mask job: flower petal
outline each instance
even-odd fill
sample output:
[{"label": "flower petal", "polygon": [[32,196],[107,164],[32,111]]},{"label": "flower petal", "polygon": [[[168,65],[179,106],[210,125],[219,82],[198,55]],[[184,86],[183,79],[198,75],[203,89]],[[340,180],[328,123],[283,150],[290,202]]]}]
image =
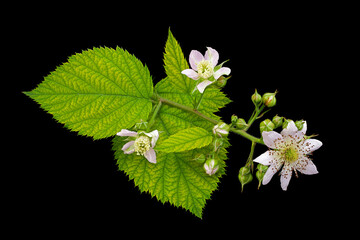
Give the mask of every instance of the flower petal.
[{"label": "flower petal", "polygon": [[294,135],[297,131],[298,133],[298,129],[295,124],[294,121],[290,121],[285,129],[282,130],[281,135],[286,136],[290,135]]},{"label": "flower petal", "polygon": [[190,54],[189,60],[191,68],[196,71],[197,71],[197,66],[198,62],[203,61],[204,59],[203,55],[198,51],[196,50],[192,50]]},{"label": "flower petal", "polygon": [[273,149],[277,149],[279,147],[278,144],[282,139],[283,141],[283,136],[280,134],[274,131],[263,131],[262,136],[263,136],[263,140],[266,146]]},{"label": "flower petal", "polygon": [[156,154],[153,148],[150,148],[144,155],[147,160],[151,163],[156,164]]},{"label": "flower petal", "polygon": [[274,159],[273,163],[270,166],[266,172],[264,176],[262,184],[265,185],[270,182],[270,181],[275,173],[280,169],[283,163],[283,161],[279,159]]},{"label": "flower petal", "polygon": [[281,184],[281,188],[285,191],[286,191],[290,180],[292,176],[292,166],[288,163],[286,162],[281,172],[281,176],[280,180]]},{"label": "flower petal", "polygon": [[197,87],[201,94],[202,93],[203,93],[205,89],[208,85],[212,84],[214,82],[207,80],[205,80],[203,81],[197,85]]},{"label": "flower petal", "polygon": [[208,50],[206,51],[205,56],[205,60],[209,60],[211,63],[213,68],[217,65],[219,57],[219,56],[218,52],[214,49],[210,47],[207,47]]},{"label": "flower petal", "polygon": [[116,134],[116,135],[121,136],[137,136],[138,133],[133,131],[130,131],[126,129],[122,129],[121,131]]},{"label": "flower petal", "polygon": [[318,173],[317,169],[315,165],[311,160],[306,157],[302,157],[304,158],[298,160],[296,163],[295,168],[300,172],[304,174],[311,175],[316,174]]},{"label": "flower petal", "polygon": [[149,133],[145,133],[146,136],[147,134],[147,136],[152,138],[151,141],[151,146],[153,149],[159,137],[159,133],[158,130],[155,130]]},{"label": "flower petal", "polygon": [[274,159],[273,158],[270,154],[270,151],[266,151],[266,152],[262,154],[252,161],[259,163],[263,165],[270,165],[270,161]]},{"label": "flower petal", "polygon": [[231,69],[227,67],[222,67],[213,74],[214,78],[217,79],[221,76],[224,75],[229,75],[231,71]]},{"label": "flower petal", "polygon": [[321,141],[314,139],[308,139],[304,141],[303,145],[303,149],[302,149],[305,154],[308,154],[318,149],[323,145]]},{"label": "flower petal", "polygon": [[305,121],[303,121],[303,129],[302,127],[301,131],[305,136],[307,129],[307,122]]},{"label": "flower petal", "polygon": [[192,69],[186,69],[181,72],[181,73],[185,75],[190,78],[195,79],[193,80],[198,80],[199,78],[199,76],[197,72],[196,72]]},{"label": "flower petal", "polygon": [[135,141],[131,141],[127,143],[122,147],[122,151],[123,150],[125,154],[130,154],[134,152],[135,150],[135,149],[134,145]]}]

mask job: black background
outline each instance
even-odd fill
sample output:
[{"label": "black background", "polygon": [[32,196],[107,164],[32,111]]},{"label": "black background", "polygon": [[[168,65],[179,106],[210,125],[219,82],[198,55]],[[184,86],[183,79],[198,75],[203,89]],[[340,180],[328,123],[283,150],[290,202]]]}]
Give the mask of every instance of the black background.
[{"label": "black background", "polygon": [[[274,236],[288,230],[292,232],[290,236],[306,235],[312,231],[322,232],[338,224],[342,218],[344,211],[335,199],[342,198],[343,190],[338,184],[343,181],[338,172],[346,159],[340,159],[343,142],[336,136],[341,119],[342,102],[344,90],[349,91],[347,80],[339,68],[349,38],[346,20],[341,22],[337,11],[323,6],[296,11],[292,8],[285,12],[251,9],[251,14],[245,9],[231,14],[219,9],[207,14],[189,10],[182,13],[189,21],[174,21],[150,10],[147,15],[132,8],[116,8],[112,14],[96,15],[97,7],[91,5],[90,9],[52,8],[45,12],[33,12],[12,27],[8,47],[17,53],[16,58],[10,58],[10,66],[16,69],[9,81],[15,90],[16,107],[12,107],[10,117],[6,126],[17,126],[8,139],[11,156],[4,161],[12,164],[11,173],[6,179],[6,184],[9,188],[9,222],[30,233],[43,234],[87,234],[129,233],[135,236],[143,233],[160,237],[166,230],[176,234],[235,233],[239,235]],[[223,91],[234,101],[218,113],[228,123],[232,114],[248,119],[254,109],[250,98],[256,87],[260,93],[279,91],[277,96],[278,104],[264,117],[271,118],[276,114],[296,120],[305,119],[308,124],[308,134],[319,134],[318,138],[325,145],[313,153],[313,158],[320,174],[310,176],[300,174],[298,179],[293,177],[286,192],[281,190],[279,176],[275,175],[269,184],[257,190],[257,180],[246,186],[243,194],[237,176],[239,168],[245,164],[250,148],[250,142],[237,135],[230,135],[231,144],[226,175],[222,178],[218,189],[207,202],[202,221],[183,209],[160,203],[148,194],[140,192],[123,172],[118,171],[111,150],[111,139],[93,140],[66,129],[21,92],[33,90],[57,66],[67,61],[68,57],[85,49],[102,46],[113,47],[120,46],[133,54],[148,66],[155,83],[165,77],[163,66],[163,54],[169,26],[180,44],[186,57],[194,49],[204,53],[208,45],[220,52],[220,62],[229,59],[225,66],[232,68],[232,77]],[[259,137],[258,120],[248,132]],[[255,156],[267,150],[265,146],[257,146]],[[141,230],[132,230],[139,225]]]}]

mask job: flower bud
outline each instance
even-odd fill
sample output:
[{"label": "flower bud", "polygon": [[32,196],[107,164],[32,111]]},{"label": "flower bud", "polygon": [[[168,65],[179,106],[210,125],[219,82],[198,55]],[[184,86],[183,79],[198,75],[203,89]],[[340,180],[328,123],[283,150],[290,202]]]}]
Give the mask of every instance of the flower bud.
[{"label": "flower bud", "polygon": [[237,124],[236,123],[238,119],[238,116],[234,114],[231,116],[231,121],[233,124]]},{"label": "flower bud", "polygon": [[287,127],[289,122],[294,121],[290,119],[284,119],[282,126],[283,130],[284,129]]},{"label": "flower bud", "polygon": [[214,134],[220,137],[227,136],[229,134],[230,126],[223,122],[220,122],[220,123],[214,126],[213,131]]},{"label": "flower bud", "polygon": [[256,176],[259,182],[258,186],[258,190],[260,188],[262,181],[266,172],[268,168],[269,167],[261,164],[259,164],[257,165],[257,169],[258,171],[256,172]]},{"label": "flower bud", "polygon": [[274,107],[276,104],[276,100],[275,96],[277,93],[277,91],[274,92],[276,93],[265,93],[262,98],[262,100],[265,105],[265,106],[270,107]]},{"label": "flower bud", "polygon": [[248,167],[244,166],[245,167],[240,168],[238,176],[240,182],[242,186],[240,187],[242,188],[241,191],[243,191],[244,184],[245,185],[249,183],[253,180],[253,177],[251,173],[250,174],[250,169]]},{"label": "flower bud", "polygon": [[251,97],[252,102],[257,106],[257,105],[261,104],[262,100],[262,98],[260,94],[258,94],[256,89],[255,88],[255,92]]},{"label": "flower bud", "polygon": [[236,127],[241,130],[246,128],[248,126],[246,122],[243,118],[239,118],[236,123]]},{"label": "flower bud", "polygon": [[295,122],[295,124],[299,131],[302,130],[303,126],[303,125],[305,121],[301,120],[299,120]]},{"label": "flower bud", "polygon": [[282,126],[283,122],[283,117],[280,117],[277,115],[273,117],[272,122],[273,122],[275,127],[274,128],[274,129],[279,127]]},{"label": "flower bud", "polygon": [[211,175],[215,174],[218,170],[219,169],[219,165],[217,160],[213,158],[210,158],[206,160],[204,164],[204,168],[206,173],[211,176]]},{"label": "flower bud", "polygon": [[227,80],[231,77],[226,77],[223,76],[219,77],[215,83],[216,85],[217,86],[221,88],[225,87],[226,83],[227,85]]},{"label": "flower bud", "polygon": [[260,124],[260,133],[262,133],[264,131],[272,131],[275,127],[274,123],[269,119],[267,119],[263,121]]}]

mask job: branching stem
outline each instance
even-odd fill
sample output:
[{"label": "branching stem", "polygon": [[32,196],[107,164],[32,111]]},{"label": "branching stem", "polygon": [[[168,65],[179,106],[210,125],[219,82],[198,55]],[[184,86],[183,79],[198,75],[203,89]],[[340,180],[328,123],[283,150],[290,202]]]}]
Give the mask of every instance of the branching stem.
[{"label": "branching stem", "polygon": [[[155,100],[164,104],[192,113],[214,124],[215,125],[219,123],[220,121],[211,118],[201,113],[196,109],[177,103],[162,97],[159,95],[155,93],[153,96],[153,100]],[[230,131],[243,137],[255,143],[257,143],[264,144],[262,140],[253,136],[249,134],[244,130],[240,130],[235,128],[231,128]],[[257,113],[256,116],[258,115]]]}]

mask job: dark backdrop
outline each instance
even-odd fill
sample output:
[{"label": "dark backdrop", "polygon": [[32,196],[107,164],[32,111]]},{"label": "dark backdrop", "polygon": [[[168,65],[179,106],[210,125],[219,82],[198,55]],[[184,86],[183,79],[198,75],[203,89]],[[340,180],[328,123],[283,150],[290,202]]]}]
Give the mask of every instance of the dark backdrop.
[{"label": "dark backdrop", "polygon": [[[144,232],[150,235],[159,236],[166,230],[179,234],[196,230],[200,233],[227,232],[234,230],[239,234],[250,234],[254,236],[275,235],[290,229],[296,235],[336,223],[334,216],[339,212],[334,199],[343,193],[336,184],[340,181],[337,174],[339,142],[334,139],[334,134],[339,118],[333,109],[338,109],[340,87],[346,84],[339,79],[339,70],[335,67],[341,48],[336,47],[339,36],[345,32],[338,25],[336,16],[311,12],[294,16],[290,12],[284,17],[275,15],[264,17],[255,15],[230,19],[220,14],[209,19],[204,16],[188,21],[168,21],[153,15],[136,21],[124,21],[119,12],[119,18],[111,17],[111,26],[105,17],[74,18],[74,14],[66,13],[27,18],[17,25],[14,33],[15,49],[19,54],[12,62],[19,70],[11,81],[16,90],[15,96],[19,103],[12,115],[12,124],[16,120],[18,133],[11,140],[16,148],[11,152],[15,171],[7,181],[16,183],[12,190],[11,222],[27,226],[28,232],[41,233],[45,229],[54,234],[63,233],[103,233],[114,232],[120,235],[128,232],[134,235]],[[279,91],[277,97],[278,105],[264,117],[271,117],[277,114],[296,120],[303,119],[308,122],[308,134],[319,134],[317,138],[323,142],[323,147],[314,152],[313,158],[320,174],[310,176],[300,174],[298,179],[293,177],[286,192],[281,190],[279,176],[275,175],[270,183],[257,190],[257,180],[246,186],[243,194],[237,178],[238,169],[245,164],[250,148],[250,142],[236,135],[230,135],[231,144],[226,174],[204,209],[203,221],[182,209],[158,202],[148,194],[139,192],[123,173],[117,170],[111,147],[111,139],[94,141],[90,138],[80,136],[66,129],[20,91],[31,91],[52,71],[71,55],[88,48],[103,46],[112,47],[120,46],[133,54],[148,66],[155,83],[165,77],[162,59],[169,26],[187,58],[193,48],[205,53],[207,45],[220,52],[220,61],[231,59],[226,65],[232,69],[232,77],[223,91],[234,101],[218,113],[229,123],[232,114],[248,119],[254,109],[250,98],[256,87],[260,93]],[[259,122],[255,122],[249,132],[259,137],[258,126]],[[257,146],[255,156],[265,151],[267,147]],[[141,226],[142,231],[129,230],[134,226]]]}]

